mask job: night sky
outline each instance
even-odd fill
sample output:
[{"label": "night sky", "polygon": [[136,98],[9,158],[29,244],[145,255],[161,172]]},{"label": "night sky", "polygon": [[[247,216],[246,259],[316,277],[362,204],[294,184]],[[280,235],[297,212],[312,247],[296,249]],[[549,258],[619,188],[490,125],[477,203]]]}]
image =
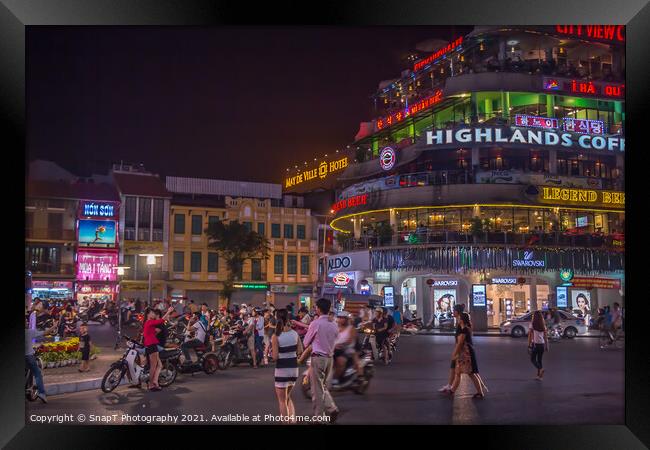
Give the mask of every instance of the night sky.
[{"label": "night sky", "polygon": [[392,27],[346,28],[340,27],[110,28],[27,28],[27,149],[29,158],[51,159],[77,174],[106,173],[112,162],[126,161],[144,164],[146,168],[164,175],[191,176],[281,183],[288,166],[329,153],[352,143],[360,122],[371,119],[372,104],[369,98],[381,80],[396,78],[410,64],[403,58],[415,49],[415,43],[432,38],[450,40],[472,29],[468,27]]}]

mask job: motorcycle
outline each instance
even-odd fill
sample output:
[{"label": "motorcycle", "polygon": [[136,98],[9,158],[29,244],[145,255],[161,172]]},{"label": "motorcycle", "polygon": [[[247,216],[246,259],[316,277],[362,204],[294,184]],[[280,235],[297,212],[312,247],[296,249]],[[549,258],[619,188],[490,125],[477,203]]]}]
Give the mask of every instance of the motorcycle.
[{"label": "motorcycle", "polygon": [[424,328],[422,323],[422,319],[418,318],[417,319],[411,320],[405,320],[403,325],[401,330],[410,334],[415,334],[422,330]]},{"label": "motorcycle", "polygon": [[[26,364],[25,369],[25,395],[27,400],[32,402],[37,400],[38,396],[38,390],[36,384],[34,375],[31,370]],[[43,367],[42,362],[40,358],[36,358],[39,369],[42,371]]]},{"label": "motorcycle", "polygon": [[[364,394],[368,388],[375,371],[371,356],[369,352],[361,351],[359,355],[359,363],[363,375],[359,375],[354,365],[354,360],[351,354],[346,354],[346,361],[344,370],[341,376],[332,382],[329,392],[341,392],[350,390],[359,395]],[[307,359],[307,368],[303,373],[301,380],[301,389],[305,398],[311,399],[311,383],[310,379],[311,363],[311,359]]]},{"label": "motorcycle", "polygon": [[219,368],[222,370],[238,365],[242,363],[248,363],[251,367],[253,364],[253,360],[247,345],[247,339],[243,334],[243,332],[240,327],[237,327],[222,331],[222,343],[221,347],[217,353]]},{"label": "motorcycle", "polygon": [[[111,364],[101,381],[101,388],[103,392],[108,393],[112,392],[121,382],[125,375],[130,383],[136,386],[144,382],[148,382],[150,377],[148,364],[142,366],[139,362],[140,355],[144,356],[144,346],[131,338],[123,337],[127,342],[127,348],[121,359]],[[162,369],[159,375],[158,382],[161,387],[166,387],[170,385],[175,381],[177,374],[177,369],[175,365],[172,361],[180,355],[180,349],[165,349],[159,353]]]},{"label": "motorcycle", "polygon": [[174,364],[178,372],[185,374],[189,373],[192,374],[202,371],[209,375],[213,374],[219,367],[219,360],[217,354],[213,352],[207,351],[207,347],[204,343],[201,347],[196,347],[191,350],[196,352],[198,359],[187,364],[186,365],[185,361],[181,362],[181,352],[178,356],[171,359],[172,364]]},{"label": "motorcycle", "polygon": [[373,360],[382,360],[386,366],[392,361],[392,357],[396,347],[396,337],[394,337],[392,342],[390,337],[385,340],[384,345],[380,348],[377,347],[376,334],[373,328],[367,326],[359,330],[359,334],[363,336],[361,339],[361,347],[362,351],[366,352],[371,356]]},{"label": "motorcycle", "polygon": [[560,325],[556,325],[554,326],[550,326],[548,332],[548,337],[549,341],[553,341],[557,342],[561,340],[564,334],[564,331]]}]

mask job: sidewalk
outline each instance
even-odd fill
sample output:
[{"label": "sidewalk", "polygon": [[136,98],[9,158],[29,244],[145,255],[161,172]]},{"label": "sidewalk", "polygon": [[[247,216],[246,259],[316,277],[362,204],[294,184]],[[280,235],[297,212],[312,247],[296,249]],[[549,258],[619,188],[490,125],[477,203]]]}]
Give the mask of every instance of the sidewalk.
[{"label": "sidewalk", "polygon": [[111,347],[99,347],[100,351],[96,359],[90,361],[90,371],[82,373],[78,371],[79,365],[75,365],[64,367],[43,369],[43,373],[44,381],[47,395],[55,395],[86,390],[99,389],[101,385],[101,380],[112,362],[118,361],[125,350],[121,349],[115,350]]},{"label": "sidewalk", "polygon": [[[490,328],[486,331],[479,331],[473,332],[474,337],[475,336],[502,337],[512,337],[509,335],[500,333],[499,329]],[[417,333],[413,333],[415,335],[438,335],[453,336],[455,331],[449,330],[431,329],[433,330],[422,330]],[[588,330],[586,334],[577,335],[576,338],[599,338],[600,334],[599,330]],[[402,331],[402,333],[407,335],[412,333],[410,333]]]}]

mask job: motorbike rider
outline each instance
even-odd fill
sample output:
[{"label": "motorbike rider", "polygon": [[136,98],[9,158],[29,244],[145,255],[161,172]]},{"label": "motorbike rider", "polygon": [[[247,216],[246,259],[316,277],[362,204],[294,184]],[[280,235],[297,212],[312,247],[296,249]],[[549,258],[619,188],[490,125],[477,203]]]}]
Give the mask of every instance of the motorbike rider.
[{"label": "motorbike rider", "polygon": [[[192,362],[190,349],[203,346],[204,345],[207,332],[207,328],[201,319],[201,313],[198,312],[193,315],[188,324],[187,332],[185,342],[181,345],[181,349],[185,358],[184,364],[189,366]],[[198,353],[197,358],[198,360]]]},{"label": "motorbike rider", "polygon": [[[251,355],[253,362],[253,368],[258,368],[257,361],[257,354],[255,342],[255,329],[256,321],[253,317],[249,316],[247,312],[241,312],[243,322],[244,330],[243,334],[247,341],[247,346]],[[243,307],[241,311],[245,311]]]},{"label": "motorbike rider", "polygon": [[373,327],[375,331],[375,342],[371,339],[371,344],[374,358],[378,360],[379,351],[384,345],[385,341],[388,337],[388,324],[387,320],[384,316],[384,309],[378,306],[375,310],[375,316],[372,320]]},{"label": "motorbike rider", "polygon": [[335,346],[333,355],[334,361],[334,370],[332,383],[336,384],[343,373],[345,369],[346,361],[348,357],[352,357],[354,361],[354,367],[358,374],[361,375],[357,353],[355,347],[357,340],[356,330],[350,321],[350,315],[347,311],[342,311],[337,314],[337,321],[339,332],[335,341]]}]

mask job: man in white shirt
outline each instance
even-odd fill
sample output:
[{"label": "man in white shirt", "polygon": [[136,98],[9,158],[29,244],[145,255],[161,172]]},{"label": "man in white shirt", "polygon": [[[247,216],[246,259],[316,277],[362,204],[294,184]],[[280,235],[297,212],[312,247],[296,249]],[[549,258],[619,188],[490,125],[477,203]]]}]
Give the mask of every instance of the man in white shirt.
[{"label": "man in white shirt", "polygon": [[[188,326],[189,336],[186,337],[186,341],[181,345],[181,349],[185,357],[185,361],[184,364],[191,364],[192,360],[191,361],[190,349],[203,346],[206,338],[207,329],[201,320],[200,321],[201,314],[197,312],[190,320]],[[198,360],[198,353],[197,358]]]}]

